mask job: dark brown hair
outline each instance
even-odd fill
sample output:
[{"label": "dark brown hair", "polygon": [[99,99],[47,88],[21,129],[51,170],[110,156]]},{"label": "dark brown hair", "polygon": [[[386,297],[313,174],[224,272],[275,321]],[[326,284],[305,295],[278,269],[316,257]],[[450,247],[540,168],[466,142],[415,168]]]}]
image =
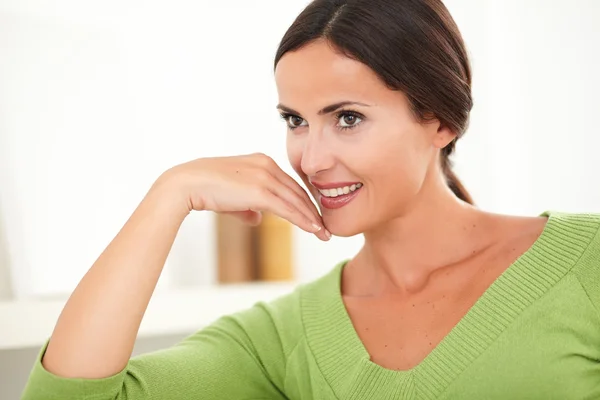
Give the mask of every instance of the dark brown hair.
[{"label": "dark brown hair", "polygon": [[[441,0],[313,0],[298,16],[282,38],[275,59],[275,67],[285,53],[296,50],[318,39],[326,39],[337,51],[370,67],[390,89],[402,91],[410,101],[412,111],[417,121],[422,123],[436,119],[443,125],[448,127],[460,138],[468,128],[469,114],[473,104],[471,89],[471,69],[463,39],[453,19]],[[441,151],[441,166],[449,187],[457,197],[472,204],[472,199],[452,170],[450,156],[454,150],[456,138]]]}]

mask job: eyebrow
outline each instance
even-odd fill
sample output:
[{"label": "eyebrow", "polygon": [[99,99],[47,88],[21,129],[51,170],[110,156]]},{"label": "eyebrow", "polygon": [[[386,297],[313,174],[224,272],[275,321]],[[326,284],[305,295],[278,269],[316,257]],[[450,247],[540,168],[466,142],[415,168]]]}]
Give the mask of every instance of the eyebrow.
[{"label": "eyebrow", "polygon": [[[331,113],[345,106],[352,105],[357,105],[366,107],[370,107],[370,105],[358,102],[348,101],[344,101],[329,105],[320,110],[318,113],[320,115]],[[282,104],[278,104],[276,109],[279,109],[290,114],[300,115],[300,113]]]}]

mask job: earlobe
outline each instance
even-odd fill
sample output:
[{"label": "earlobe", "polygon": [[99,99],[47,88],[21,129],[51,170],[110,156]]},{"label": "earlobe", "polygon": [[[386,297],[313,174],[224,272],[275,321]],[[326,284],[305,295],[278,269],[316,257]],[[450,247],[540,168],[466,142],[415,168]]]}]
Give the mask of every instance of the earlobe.
[{"label": "earlobe", "polygon": [[440,124],[434,138],[433,145],[437,148],[441,149],[447,146],[455,139],[457,135],[449,128],[441,124]]}]

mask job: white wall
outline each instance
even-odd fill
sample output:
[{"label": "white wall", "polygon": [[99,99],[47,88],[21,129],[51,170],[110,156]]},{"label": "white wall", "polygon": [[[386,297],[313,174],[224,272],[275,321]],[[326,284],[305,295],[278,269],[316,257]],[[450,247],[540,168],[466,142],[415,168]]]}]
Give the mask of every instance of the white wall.
[{"label": "white wall", "polygon": [[[600,101],[596,94],[600,87],[600,32],[595,25],[600,13],[600,3],[593,0],[564,1],[560,0],[513,0],[474,2],[455,0],[446,2],[462,30],[473,57],[475,105],[470,129],[458,146],[457,169],[474,195],[476,202],[485,208],[500,212],[531,215],[547,209],[579,212],[600,210],[600,187],[594,183],[600,164],[595,150],[600,143],[599,130],[594,120],[600,109]],[[476,3],[483,13],[478,19],[470,12]]]},{"label": "white wall", "polygon": [[[270,154],[290,173],[284,150],[285,130],[274,108],[277,101],[272,75],[272,60],[279,38],[306,2],[302,0],[236,1],[225,2],[176,0],[171,2],[111,1],[98,2],[22,0],[0,1],[0,297],[67,294],[128,216],[156,175],[172,164],[203,156],[261,151]],[[596,184],[600,161],[595,153],[600,143],[595,117],[600,109],[600,31],[594,28],[600,15],[600,2],[592,0],[446,0],[463,34],[473,60],[475,105],[469,130],[458,146],[457,170],[481,207],[500,212],[533,215],[547,209],[571,211],[600,211],[600,185]],[[211,215],[195,214],[183,227],[161,283],[164,288],[211,283],[214,279]],[[295,245],[299,280],[314,279],[342,258],[353,255],[362,238],[337,239],[325,244],[297,229]],[[0,354],[0,371],[11,374],[0,385],[13,383],[10,393],[17,393],[28,371],[32,350]],[[14,359],[26,360],[21,367]]]},{"label": "white wall", "polygon": [[[51,5],[33,0],[5,3],[2,15],[2,53],[6,61],[0,67],[0,96],[2,128],[0,147],[1,184],[0,205],[6,231],[15,292],[19,296],[46,296],[68,294],[94,259],[122,225],[156,177],[169,166],[198,157],[264,151],[283,161],[285,132],[275,109],[276,97],[272,74],[272,61],[279,38],[298,10],[288,2],[284,8],[281,2],[169,2],[109,2],[87,6],[75,1],[59,1]],[[214,281],[214,239],[211,213],[195,214],[185,222],[160,284],[166,287],[184,284],[207,284]]]}]

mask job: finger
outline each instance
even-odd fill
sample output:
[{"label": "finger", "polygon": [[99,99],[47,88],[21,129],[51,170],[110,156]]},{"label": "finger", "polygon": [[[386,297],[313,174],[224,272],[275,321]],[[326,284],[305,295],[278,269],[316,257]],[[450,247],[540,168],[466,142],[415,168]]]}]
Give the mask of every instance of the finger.
[{"label": "finger", "polygon": [[[302,196],[298,195],[295,191],[290,188],[271,175],[271,180],[266,183],[268,188],[276,195],[299,210],[317,226],[321,228],[316,232],[314,232],[320,239],[326,241],[330,239],[330,234],[325,228],[320,215],[315,216],[310,207],[306,203]],[[301,187],[300,190],[305,193]]]},{"label": "finger", "polygon": [[[303,200],[294,192],[289,188],[281,189],[281,187],[273,189],[275,195],[283,199],[287,203],[293,206],[297,210],[303,214],[305,218],[312,222],[312,225],[319,228],[317,231],[310,231],[313,233],[320,239],[324,241],[328,241],[331,237],[331,234],[326,230],[322,221],[320,218],[317,220],[313,214],[309,211],[307,211],[307,207]],[[281,183],[278,184],[283,186]],[[290,199],[289,201],[286,199]]]},{"label": "finger", "polygon": [[[255,174],[257,178],[269,187],[272,191],[300,209],[309,218],[323,229],[316,232],[316,236],[325,241],[330,240],[331,234],[325,228],[320,213],[304,189],[292,178],[282,170],[272,158],[262,154],[255,154],[250,157],[252,162],[257,168]],[[293,196],[289,196],[289,192],[281,191],[278,186],[273,184],[270,180],[268,175],[272,176],[282,185],[292,192],[304,203],[305,207],[301,207]]]},{"label": "finger", "polygon": [[312,219],[308,217],[296,207],[266,187],[259,187],[256,191],[256,199],[252,202],[256,205],[252,208],[262,211],[267,211],[277,215],[287,220],[307,232],[312,233],[316,233],[323,230],[323,228],[316,224]]},{"label": "finger", "polygon": [[263,154],[255,154],[252,159],[256,166],[267,171],[301,198],[307,207],[309,212],[314,216],[315,220],[319,225],[323,226],[322,218],[317,208],[306,191],[290,176],[281,169],[273,159]]},{"label": "finger", "polygon": [[306,203],[303,198],[285,184],[275,177],[273,173],[264,168],[260,167],[253,172],[253,176],[259,184],[267,188],[280,197],[297,208],[316,224],[320,226],[322,225],[322,221],[320,215],[316,215]]},{"label": "finger", "polygon": [[308,209],[308,212],[315,218],[317,222],[323,229],[317,232],[316,235],[322,240],[326,241],[331,238],[331,234],[326,230],[321,216],[318,210],[315,205],[311,200],[309,195],[295,180],[283,171],[279,170],[276,177],[283,184],[289,189],[293,191],[295,195],[301,199]]},{"label": "finger", "polygon": [[310,219],[317,225],[322,226],[322,222],[320,216],[316,216],[311,209],[306,203],[304,199],[300,196],[293,190],[275,178],[273,178],[273,181],[269,183],[268,188],[273,192],[305,214],[306,217]]},{"label": "finger", "polygon": [[278,167],[271,171],[277,179],[284,184],[289,188],[294,191],[297,195],[303,199],[305,203],[309,208],[313,215],[320,221],[322,220],[319,211],[311,199],[310,196],[298,182],[285,172]]}]

